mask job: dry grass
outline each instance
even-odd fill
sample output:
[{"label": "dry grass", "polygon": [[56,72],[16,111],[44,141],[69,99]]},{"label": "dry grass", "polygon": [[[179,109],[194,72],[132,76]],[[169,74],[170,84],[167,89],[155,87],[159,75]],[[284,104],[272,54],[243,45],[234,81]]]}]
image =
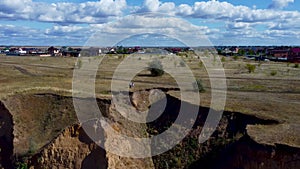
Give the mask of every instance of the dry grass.
[{"label": "dry grass", "polygon": [[[226,57],[225,69],[227,80],[228,89],[227,93],[226,110],[235,111],[258,116],[264,118],[275,119],[286,125],[290,126],[290,131],[299,131],[300,125],[300,113],[298,109],[300,105],[300,68],[296,68],[291,64],[283,63],[246,61],[241,59],[235,60]],[[72,88],[73,67],[75,66],[76,58],[62,58],[18,57],[12,57],[0,56],[0,97],[2,100],[14,94],[26,92],[43,92],[51,91],[65,95],[70,95]],[[260,126],[259,128],[254,126],[249,128],[249,133],[259,141],[262,139],[270,143],[287,143],[300,146],[298,133],[292,132],[284,132],[285,130],[278,126],[274,128],[270,127]],[[114,72],[123,59],[112,56],[104,59],[98,70],[95,88],[97,96],[110,95],[110,90],[112,78]],[[146,69],[134,77],[135,86],[133,90],[149,89],[155,87],[178,87],[174,78],[167,73],[160,77],[151,77],[149,72]],[[205,68],[202,64],[199,64],[200,60],[193,58],[185,58],[185,63],[189,66],[196,77],[202,79],[206,92],[201,94],[201,106],[210,106],[211,90],[209,77]],[[145,61],[150,62],[150,56],[136,56],[135,65]],[[249,63],[256,65],[256,69],[254,73],[249,74],[244,66]],[[183,65],[165,56],[165,58],[168,62],[177,66],[176,69]],[[114,79],[121,85],[128,85],[127,79]],[[169,93],[175,96],[180,96],[178,91],[170,91]],[[121,69],[125,74],[131,70],[131,66],[126,69]],[[281,139],[276,140],[276,133],[281,134]],[[89,58],[87,62],[94,62],[96,58]],[[277,71],[276,75],[271,75],[271,71]],[[186,73],[179,76],[184,80]]]}]

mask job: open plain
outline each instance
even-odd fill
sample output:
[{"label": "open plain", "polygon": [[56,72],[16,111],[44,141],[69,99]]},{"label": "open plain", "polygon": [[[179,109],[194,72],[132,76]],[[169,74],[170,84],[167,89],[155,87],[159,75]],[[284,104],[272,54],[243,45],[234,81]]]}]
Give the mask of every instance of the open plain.
[{"label": "open plain", "polygon": [[[171,150],[167,152],[152,158],[136,159],[121,157],[101,149],[85,136],[76,116],[72,102],[72,83],[74,69],[86,69],[75,62],[91,63],[98,59],[103,59],[100,65],[96,76],[95,91],[99,107],[107,112],[106,116],[112,120],[111,124],[115,130],[130,135],[147,137],[162,132],[162,123],[172,119],[176,114],[172,114],[181,99],[179,88],[174,78],[167,73],[159,77],[153,77],[147,69],[137,73],[133,79],[135,86],[129,92],[138,94],[155,89],[162,89],[168,97],[168,103],[170,111],[166,111],[162,117],[153,123],[145,125],[125,122],[114,109],[111,103],[111,82],[114,80],[121,85],[128,85],[128,81],[124,79],[113,79],[113,75],[119,64],[127,57],[133,57],[134,63],[151,61],[152,56],[143,54],[134,56],[112,55],[84,58],[40,57],[22,57],[0,56],[0,112],[2,124],[0,130],[1,138],[0,145],[1,151],[0,165],[5,168],[20,168],[24,167],[39,168],[91,168],[121,168],[125,167],[148,168],[196,168],[203,165],[207,168],[232,168],[236,167],[251,168],[297,168],[300,163],[300,111],[300,70],[295,63],[245,60],[241,57],[235,59],[225,56],[221,63],[225,70],[227,89],[226,103],[224,113],[217,130],[207,142],[199,145],[197,141],[203,120],[201,116],[189,135],[178,145]],[[205,91],[200,93],[199,113],[208,111],[211,101],[211,80],[218,77],[212,77],[208,75],[206,68],[200,58],[190,56],[182,58],[184,63],[175,62],[171,56],[165,56],[160,59],[165,59],[176,68],[189,67],[192,71],[195,77],[202,80]],[[256,65],[254,72],[249,73],[246,64]],[[222,167],[215,166],[213,160],[220,159]],[[136,104],[148,109],[138,99]],[[121,72],[129,72],[129,67]],[[105,133],[109,141],[109,133]],[[97,158],[102,160],[92,160]]]}]

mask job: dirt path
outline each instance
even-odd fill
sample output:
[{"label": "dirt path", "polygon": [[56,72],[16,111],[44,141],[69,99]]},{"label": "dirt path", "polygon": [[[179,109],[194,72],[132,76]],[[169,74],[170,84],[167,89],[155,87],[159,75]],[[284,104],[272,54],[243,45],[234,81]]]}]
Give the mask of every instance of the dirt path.
[{"label": "dirt path", "polygon": [[38,76],[35,74],[31,73],[26,69],[19,66],[14,66],[14,68],[23,74],[30,76]]}]

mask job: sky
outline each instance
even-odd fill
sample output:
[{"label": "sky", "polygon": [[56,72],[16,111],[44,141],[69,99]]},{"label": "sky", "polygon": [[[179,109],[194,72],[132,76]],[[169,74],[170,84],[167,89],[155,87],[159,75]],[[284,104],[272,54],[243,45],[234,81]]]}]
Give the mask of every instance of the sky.
[{"label": "sky", "polygon": [[[116,44],[128,38],[133,37],[134,44],[144,44],[147,40],[147,44],[162,44],[156,42],[161,41],[173,45],[169,40],[158,39],[156,35],[161,35],[162,38],[169,37],[180,41],[189,46],[214,45],[212,46],[229,45],[243,46],[258,45],[265,46],[282,45],[295,46],[300,45],[300,0],[200,0],[84,0],[0,0],[0,45],[47,46],[108,46]],[[137,38],[137,35],[148,35]]]}]

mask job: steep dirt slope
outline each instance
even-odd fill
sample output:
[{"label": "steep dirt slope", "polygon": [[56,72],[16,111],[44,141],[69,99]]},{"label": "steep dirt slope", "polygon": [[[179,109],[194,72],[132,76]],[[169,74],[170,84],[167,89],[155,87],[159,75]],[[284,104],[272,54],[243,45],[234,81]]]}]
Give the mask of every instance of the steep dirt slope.
[{"label": "steep dirt slope", "polygon": [[94,144],[79,125],[74,125],[66,129],[56,138],[49,144],[41,149],[41,151],[33,156],[28,162],[30,167],[39,169],[40,168],[61,168],[88,169],[92,168],[107,169],[106,151]]},{"label": "steep dirt slope", "polygon": [[[16,167],[25,166],[33,168],[123,168],[126,166],[131,166],[147,168],[153,168],[152,158],[144,159],[124,158],[110,153],[106,153],[103,149],[96,145],[82,129],[82,125],[91,125],[83,123],[79,125],[73,105],[72,97],[58,95],[51,93],[35,93],[31,94],[21,94],[10,96],[3,101],[7,107],[0,103],[0,112],[1,122],[4,124],[0,131],[1,147],[4,147],[0,157],[0,163],[3,167],[8,169]],[[141,132],[145,133],[146,128],[136,123],[132,124],[122,120],[120,114],[111,108],[110,100],[104,99],[97,99],[98,106],[107,118],[112,122],[118,122],[110,124],[114,126],[120,125],[122,132],[127,133],[131,132],[132,136],[141,136]],[[98,134],[109,139],[109,134],[100,129]],[[82,99],[86,102],[90,102],[90,99]]]},{"label": "steep dirt slope", "polygon": [[[0,166],[8,169],[24,165],[31,168],[97,168],[101,169],[128,168],[205,168],[209,169],[220,168],[246,168],[263,169],[278,168],[282,169],[295,168],[300,165],[300,152],[299,148],[286,145],[268,145],[257,142],[248,135],[247,126],[265,125],[274,126],[282,125],[277,121],[270,119],[264,119],[236,112],[224,112],[217,129],[209,139],[202,144],[198,144],[198,137],[208,114],[209,108],[193,105],[166,94],[167,105],[162,114],[154,121],[147,123],[137,123],[126,119],[111,101],[110,99],[97,99],[97,103],[108,123],[117,133],[135,137],[147,137],[164,132],[176,119],[182,104],[188,107],[198,107],[199,111],[196,122],[187,137],[169,151],[151,158],[138,159],[122,157],[106,151],[95,144],[83,130],[83,126],[93,127],[90,122],[79,124],[73,105],[72,97],[48,93],[37,93],[33,94],[20,94],[8,97],[0,103]],[[135,107],[125,107],[134,113],[154,107],[159,107],[161,95],[150,90],[131,93],[131,101]],[[118,143],[112,134],[100,127],[96,134],[106,139],[101,145],[107,147]],[[155,143],[148,147],[152,150],[162,145]],[[125,145],[117,151],[127,151],[127,148],[136,149]],[[150,110],[146,118],[151,118],[156,108]],[[155,94],[156,98],[146,101],[150,94]],[[83,99],[87,104],[91,99]]]},{"label": "steep dirt slope", "polygon": [[1,167],[8,168],[12,168],[13,152],[13,123],[12,116],[5,106],[1,101],[0,103],[0,169]]},{"label": "steep dirt slope", "polygon": [[20,94],[11,96],[7,98],[4,102],[7,108],[13,117],[14,125],[14,154],[18,155],[32,154],[51,141],[67,127],[72,125],[76,123],[77,121],[76,115],[73,108],[72,99],[67,97],[60,96],[55,94],[46,93],[44,94]]}]

